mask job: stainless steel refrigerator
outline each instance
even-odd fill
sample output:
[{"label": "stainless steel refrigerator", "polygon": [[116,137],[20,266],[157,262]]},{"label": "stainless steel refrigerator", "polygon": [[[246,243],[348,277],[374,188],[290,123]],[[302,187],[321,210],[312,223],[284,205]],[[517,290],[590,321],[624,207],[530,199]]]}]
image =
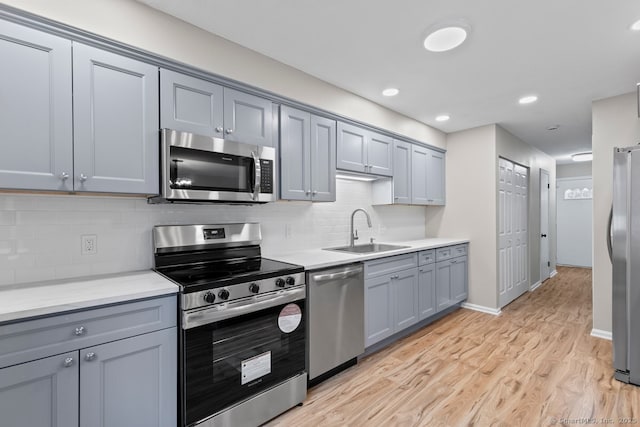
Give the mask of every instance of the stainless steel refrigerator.
[{"label": "stainless steel refrigerator", "polygon": [[609,251],[613,266],[613,346],[615,378],[623,382],[640,385],[640,146],[614,149],[613,204],[609,225]]}]

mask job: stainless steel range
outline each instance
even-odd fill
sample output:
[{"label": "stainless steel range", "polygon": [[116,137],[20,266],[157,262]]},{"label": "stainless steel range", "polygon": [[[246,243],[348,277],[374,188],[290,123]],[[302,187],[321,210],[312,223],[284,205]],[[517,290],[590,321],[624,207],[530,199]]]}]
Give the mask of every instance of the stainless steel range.
[{"label": "stainless steel range", "polygon": [[180,337],[180,425],[205,427],[218,426],[257,426],[302,402],[306,396],[307,374],[305,370],[306,326],[305,288],[303,267],[262,258],[260,250],[261,234],[259,223],[171,226],[156,226],[153,232],[156,271],[177,283],[181,288],[180,301],[181,332]]}]

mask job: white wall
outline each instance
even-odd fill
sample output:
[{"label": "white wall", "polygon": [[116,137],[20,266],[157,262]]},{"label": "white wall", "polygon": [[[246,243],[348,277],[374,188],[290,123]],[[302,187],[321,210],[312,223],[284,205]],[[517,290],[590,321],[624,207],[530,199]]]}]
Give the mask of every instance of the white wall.
[{"label": "white wall", "polygon": [[557,183],[557,263],[561,265],[584,267],[592,267],[592,199],[565,199],[564,194],[567,189],[593,189],[592,178],[558,178]]},{"label": "white wall", "polygon": [[587,162],[574,162],[576,163],[557,165],[556,168],[556,174],[557,178],[582,177],[586,176],[591,177],[592,175],[592,162],[591,161]]},{"label": "white wall", "polygon": [[[0,285],[152,268],[152,245],[151,230],[154,225],[163,224],[214,223],[256,221],[261,222],[263,234],[263,251],[273,253],[336,246],[348,243],[350,213],[356,208],[364,208],[371,214],[373,226],[369,231],[364,216],[357,216],[355,223],[363,242],[372,236],[382,241],[418,239],[425,237],[425,207],[391,206],[372,207],[371,185],[363,182],[337,180],[337,199],[336,203],[279,202],[253,206],[202,205],[150,205],[142,198],[91,197],[87,196],[0,195]],[[81,255],[80,235],[97,234],[97,255]],[[291,230],[288,237],[285,232],[286,226]]]},{"label": "white wall", "polygon": [[445,134],[420,122],[409,118],[270,58],[248,49],[132,0],[97,0],[85,1],[63,0],[4,0],[4,4],[143,49],[199,68],[244,83],[344,116],[357,120],[443,148],[445,147]]},{"label": "white wall", "polygon": [[469,270],[469,293],[468,302],[486,307],[497,308],[497,282],[496,255],[497,247],[496,234],[497,196],[495,191],[497,179],[495,132],[495,124],[449,134],[447,138],[446,193],[446,207],[428,207],[426,227],[428,236],[441,237],[461,237],[470,239]]},{"label": "white wall", "polygon": [[640,121],[638,117],[636,92],[626,94],[592,102],[592,148],[594,156],[592,169],[594,189],[593,210],[593,329],[610,332],[612,328],[612,272],[606,242],[606,234],[608,217],[612,202],[613,148],[635,145],[640,142]]}]

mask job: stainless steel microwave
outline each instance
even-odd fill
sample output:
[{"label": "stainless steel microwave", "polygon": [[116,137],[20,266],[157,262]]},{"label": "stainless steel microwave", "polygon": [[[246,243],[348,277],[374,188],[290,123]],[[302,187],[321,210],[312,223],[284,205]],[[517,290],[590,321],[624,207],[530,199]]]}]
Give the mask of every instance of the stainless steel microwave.
[{"label": "stainless steel microwave", "polygon": [[253,145],[185,132],[167,129],[161,129],[161,171],[160,196],[149,198],[150,203],[212,202],[235,203],[264,203],[276,200],[275,187],[276,161],[276,148]]}]

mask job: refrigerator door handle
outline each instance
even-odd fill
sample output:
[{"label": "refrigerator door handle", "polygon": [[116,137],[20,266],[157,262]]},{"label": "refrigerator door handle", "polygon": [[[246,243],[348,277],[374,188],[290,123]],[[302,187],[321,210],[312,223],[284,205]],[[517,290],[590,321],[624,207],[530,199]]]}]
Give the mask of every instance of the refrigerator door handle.
[{"label": "refrigerator door handle", "polygon": [[607,229],[607,247],[610,260],[613,264],[612,247],[612,226],[613,210],[613,206],[612,206],[609,213]]}]

